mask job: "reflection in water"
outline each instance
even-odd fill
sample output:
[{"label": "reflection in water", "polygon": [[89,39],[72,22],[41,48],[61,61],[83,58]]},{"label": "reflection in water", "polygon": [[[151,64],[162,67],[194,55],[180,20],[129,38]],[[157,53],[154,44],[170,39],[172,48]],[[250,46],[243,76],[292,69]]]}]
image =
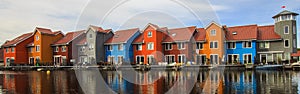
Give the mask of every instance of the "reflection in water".
[{"label": "reflection in water", "polygon": [[[192,71],[157,71],[141,72],[133,77],[135,82],[130,82],[123,78],[126,74],[121,71],[116,72],[114,71],[101,71],[101,73],[107,86],[111,88],[114,92],[124,94],[152,94],[175,93],[184,93],[182,91],[190,91],[191,94],[199,93],[210,94],[214,93],[221,94],[259,94],[296,93],[300,94],[300,87],[298,87],[300,84],[300,72],[290,71],[226,71],[222,72],[218,71],[202,71],[198,72]],[[22,94],[26,93],[41,94],[66,94],[83,93],[79,85],[74,71],[52,71],[49,75],[45,72],[30,71],[22,72],[0,71],[0,93],[14,93]],[[97,86],[104,84],[96,84],[100,82],[95,80],[95,76],[91,71],[85,70],[82,76],[84,83],[83,85],[89,89],[87,93],[94,94],[98,94],[102,92],[97,92]],[[144,85],[135,84],[133,83],[149,83]],[[170,92],[169,89],[176,90],[176,92]],[[157,76],[161,78],[158,79],[153,79]]]}]

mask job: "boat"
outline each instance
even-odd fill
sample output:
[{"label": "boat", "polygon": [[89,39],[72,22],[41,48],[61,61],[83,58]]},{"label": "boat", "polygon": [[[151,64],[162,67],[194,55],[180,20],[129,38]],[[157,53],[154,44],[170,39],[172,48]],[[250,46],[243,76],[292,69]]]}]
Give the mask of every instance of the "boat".
[{"label": "boat", "polygon": [[256,66],[255,69],[258,70],[279,70],[283,69],[283,65],[258,65],[260,66]]},{"label": "boat", "polygon": [[295,70],[300,70],[300,62],[296,62],[292,64],[291,65],[292,69]]}]

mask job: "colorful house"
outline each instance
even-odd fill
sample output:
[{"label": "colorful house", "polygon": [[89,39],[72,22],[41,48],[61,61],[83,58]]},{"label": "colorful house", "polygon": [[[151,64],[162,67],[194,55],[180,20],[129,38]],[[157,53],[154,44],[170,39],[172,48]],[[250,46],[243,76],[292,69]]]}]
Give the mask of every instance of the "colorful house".
[{"label": "colorful house", "polygon": [[156,25],[150,23],[142,30],[142,34],[137,37],[133,42],[132,44],[134,49],[134,63],[137,64],[159,64],[159,62],[163,62],[164,57],[163,56],[164,53],[162,43],[165,38],[167,34],[167,29],[165,28],[161,28]]},{"label": "colorful house", "polygon": [[3,57],[4,51],[3,53],[3,48],[1,46],[0,51],[0,62],[3,63],[4,59],[3,60],[4,55]]},{"label": "colorful house", "polygon": [[76,43],[77,51],[77,57],[78,57],[76,62],[74,63],[77,64],[75,63],[80,64],[87,64],[88,62],[88,57],[86,51],[89,50],[85,48],[87,48],[86,35],[86,34],[85,32],[83,38],[79,39],[79,41],[80,42]]},{"label": "colorful house", "polygon": [[[194,36],[194,40],[195,40],[194,44],[194,48],[196,53],[194,55],[195,63],[198,65],[204,65],[208,64],[208,60],[207,62],[208,59],[206,54],[202,54],[204,53],[203,50],[204,50],[204,44],[207,43],[206,36],[206,30],[203,28],[197,28],[197,31],[195,35]],[[207,49],[209,48],[205,47],[206,49]],[[208,45],[205,45],[206,46]],[[203,53],[200,53],[201,52]]]},{"label": "colorful house", "polygon": [[[74,45],[73,44],[75,41],[75,44],[80,41],[78,40],[82,38],[85,36],[85,30],[80,30],[82,31],[69,32],[61,39],[56,42],[53,44],[52,45],[53,49],[53,53],[54,65],[71,65],[76,62],[72,61],[74,62],[71,62],[72,59],[76,61],[77,55],[78,57],[77,49],[78,49],[76,45]],[[76,50],[73,50],[74,49]]]},{"label": "colorful house", "polygon": [[194,39],[193,37],[197,31],[197,28],[194,26],[190,26],[192,27],[178,28],[172,29],[168,29],[168,34],[164,40],[163,39],[164,50],[165,60],[168,64],[176,62],[177,63],[186,63],[189,61],[194,61],[193,54],[195,52],[193,48],[193,43]]},{"label": "colorful house", "polygon": [[[205,33],[205,38],[203,42],[203,36],[204,34],[197,34],[195,35],[200,37],[195,37],[196,41],[195,45],[197,53],[198,53],[196,57],[196,61],[200,61],[200,63],[206,62],[206,64],[220,64],[222,63],[220,62],[225,60],[225,48],[224,44],[225,40],[225,33],[222,26],[214,22],[211,22],[209,25],[204,28]],[[200,32],[197,33],[200,33],[204,30],[200,28],[200,30],[198,29]],[[198,49],[197,47],[199,47],[199,51]],[[205,60],[203,59],[206,58]]]},{"label": "colorful house", "polygon": [[225,26],[226,38],[226,49],[227,53],[226,57],[227,61],[227,64],[242,64],[253,63],[255,62],[256,52],[256,43],[258,35],[258,26],[256,25],[246,25],[242,26],[226,27]]},{"label": "colorful house", "polygon": [[4,50],[4,58],[3,56],[4,60],[4,64],[5,66],[16,65],[22,65],[29,64],[28,62],[28,58],[27,47],[26,49],[27,44],[28,44],[33,41],[33,38],[32,33],[25,33],[27,34],[23,34],[12,40],[5,42],[2,46]]},{"label": "colorful house", "polygon": [[115,63],[120,64],[124,63],[123,62],[127,64],[133,63],[133,46],[131,45],[133,41],[136,37],[140,35],[140,33],[139,28],[135,28],[131,29],[123,30],[116,31],[112,37],[105,42],[105,46],[106,62],[110,63],[111,64]]},{"label": "colorful house", "polygon": [[110,38],[114,35],[112,29],[109,29],[105,30],[100,27],[94,26],[92,25],[91,24],[87,30],[86,35],[86,39],[88,51],[87,49],[85,52],[88,58],[88,63],[94,64],[98,63],[102,63],[104,62],[106,57],[105,56],[105,50],[104,43]]},{"label": "colorful house", "polygon": [[64,36],[61,31],[52,32],[50,29],[36,27],[32,35],[34,37],[33,41],[30,41],[33,43],[30,43],[27,45],[28,49],[28,55],[29,59],[28,60],[30,64],[34,64],[34,65],[38,64],[47,65],[53,65],[53,48],[50,46],[54,43],[60,39],[64,37]]}]

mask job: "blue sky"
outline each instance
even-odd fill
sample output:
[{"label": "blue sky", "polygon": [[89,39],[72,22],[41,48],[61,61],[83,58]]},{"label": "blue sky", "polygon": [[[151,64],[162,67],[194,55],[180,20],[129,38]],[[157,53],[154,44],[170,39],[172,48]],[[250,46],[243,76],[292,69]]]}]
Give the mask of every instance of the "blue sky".
[{"label": "blue sky", "polygon": [[[66,33],[66,32],[84,29],[86,29],[89,24],[101,26],[104,28],[112,28],[113,30],[133,28],[138,27],[143,29],[146,24],[150,22],[163,27],[164,26],[171,28],[186,26],[194,26],[203,27],[212,20],[216,21],[223,25],[232,26],[253,24],[264,25],[269,25],[274,23],[272,16],[273,16],[283,10],[281,6],[286,6],[286,9],[300,14],[300,0],[221,0],[177,0],[153,0],[134,0],[119,2],[122,0],[61,0],[57,1],[49,0],[26,0],[22,1],[12,0],[0,0],[0,18],[1,22],[0,29],[0,35],[5,35],[0,37],[0,43],[2,43],[24,33],[33,31],[36,26],[50,28],[54,30],[61,30]],[[298,34],[300,29],[299,21],[299,17],[297,18],[298,24]],[[300,44],[298,40],[298,48]]]}]

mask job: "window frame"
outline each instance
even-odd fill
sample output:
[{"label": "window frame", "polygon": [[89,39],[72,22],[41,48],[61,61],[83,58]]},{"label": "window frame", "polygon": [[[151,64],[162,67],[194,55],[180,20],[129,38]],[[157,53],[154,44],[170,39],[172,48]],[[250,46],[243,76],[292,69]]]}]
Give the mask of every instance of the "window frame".
[{"label": "window frame", "polygon": [[38,46],[35,46],[35,50],[36,52],[40,52],[40,45],[36,45]]},{"label": "window frame", "polygon": [[171,43],[166,43],[165,46],[165,50],[172,50],[173,48],[173,44]]},{"label": "window frame", "polygon": [[124,45],[122,44],[118,44],[118,50],[120,51],[124,50]]},{"label": "window frame", "polygon": [[204,43],[197,42],[196,45],[196,49],[201,50],[203,50],[204,46]]},{"label": "window frame", "polygon": [[[217,34],[215,33],[217,33],[215,29],[211,29],[213,30],[210,30],[210,36],[216,36]],[[214,34],[213,32],[214,30]]]},{"label": "window frame", "polygon": [[179,43],[177,43],[177,47],[179,50],[183,50],[187,48],[185,48],[185,43],[183,42]]},{"label": "window frame", "polygon": [[[290,48],[290,44],[289,39],[284,39],[284,48]],[[286,40],[288,44],[288,46],[286,46],[286,45]]]},{"label": "window frame", "polygon": [[[227,49],[236,49],[236,42],[227,42]],[[231,47],[232,46],[234,47]]]},{"label": "window frame", "polygon": [[[252,48],[252,42],[250,41],[243,41],[242,44],[243,44],[243,48]],[[251,45],[248,44],[249,42],[250,44]]]},{"label": "window frame", "polygon": [[[147,44],[147,50],[154,50],[154,42],[150,42],[148,43]],[[149,49],[149,47],[150,47],[150,48]]]},{"label": "window frame", "polygon": [[[286,25],[284,27],[284,34],[289,34],[289,27],[290,26]],[[286,33],[286,29],[287,27],[287,31]]]}]

